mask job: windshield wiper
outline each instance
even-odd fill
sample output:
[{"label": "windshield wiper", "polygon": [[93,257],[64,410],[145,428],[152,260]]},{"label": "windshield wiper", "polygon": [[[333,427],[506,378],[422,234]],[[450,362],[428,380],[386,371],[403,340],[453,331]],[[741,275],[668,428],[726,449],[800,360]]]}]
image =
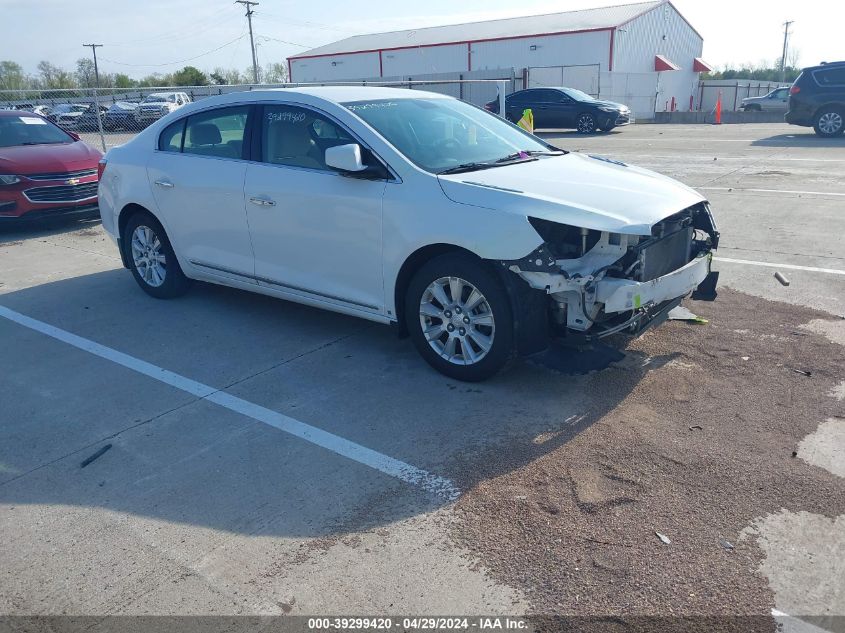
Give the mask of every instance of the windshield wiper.
[{"label": "windshield wiper", "polygon": [[501,163],[513,161],[524,158],[531,158],[539,156],[555,156],[564,154],[564,151],[527,150],[522,150],[496,160],[495,163]]},{"label": "windshield wiper", "polygon": [[438,175],[442,175],[458,173],[492,168],[498,166],[496,163],[484,162],[468,162],[436,172]]}]

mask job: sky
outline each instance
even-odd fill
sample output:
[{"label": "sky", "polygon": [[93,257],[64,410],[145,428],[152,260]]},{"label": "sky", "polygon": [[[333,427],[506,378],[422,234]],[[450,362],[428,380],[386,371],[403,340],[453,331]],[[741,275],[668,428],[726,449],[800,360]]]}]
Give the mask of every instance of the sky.
[{"label": "sky", "polygon": [[[71,0],[0,0],[0,60],[11,59],[21,64],[27,72],[35,74],[38,61],[46,60],[72,71],[77,59],[91,54],[82,43],[103,43],[97,53],[102,71],[125,73],[134,77],[174,71],[189,64],[208,71],[216,67],[247,69],[251,63],[244,7],[229,0],[121,0],[76,2]],[[357,34],[553,12],[621,4],[615,0],[429,0],[408,3],[401,0],[313,0],[260,0],[253,17],[259,63],[283,62],[287,56]],[[845,47],[841,33],[845,4],[840,0],[672,0],[676,7],[704,37],[704,59],[717,66],[774,61],[781,55],[784,20],[794,20],[790,46],[799,53],[799,66],[845,58]]]}]

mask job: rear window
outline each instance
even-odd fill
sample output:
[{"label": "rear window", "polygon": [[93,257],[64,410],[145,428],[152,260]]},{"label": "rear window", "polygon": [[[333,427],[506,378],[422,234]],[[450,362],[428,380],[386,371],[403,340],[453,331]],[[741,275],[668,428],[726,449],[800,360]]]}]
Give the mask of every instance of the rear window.
[{"label": "rear window", "polygon": [[824,86],[845,86],[845,67],[820,70],[814,71],[814,76],[819,85]]}]

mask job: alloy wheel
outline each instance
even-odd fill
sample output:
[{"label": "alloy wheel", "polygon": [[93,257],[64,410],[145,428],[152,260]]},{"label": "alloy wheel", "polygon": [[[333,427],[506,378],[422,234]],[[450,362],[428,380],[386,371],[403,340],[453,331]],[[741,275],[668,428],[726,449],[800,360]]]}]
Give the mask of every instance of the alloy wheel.
[{"label": "alloy wheel", "polygon": [[429,284],[422,296],[419,308],[420,325],[427,341],[433,350],[448,362],[457,365],[472,365],[481,361],[491,351],[495,334],[495,322],[492,310],[486,298],[474,285],[458,277],[442,277]]},{"label": "alloy wheel", "polygon": [[827,112],[820,116],[818,123],[819,128],[825,135],[832,135],[837,133],[842,129],[843,123],[843,117],[837,112]]},{"label": "alloy wheel", "polygon": [[160,240],[153,229],[140,224],[133,232],[131,240],[131,252],[134,264],[139,275],[150,287],[160,287],[165,281],[167,264]]},{"label": "alloy wheel", "polygon": [[578,132],[583,133],[592,133],[595,129],[595,121],[593,117],[589,114],[585,114],[580,116],[577,122],[577,128]]}]

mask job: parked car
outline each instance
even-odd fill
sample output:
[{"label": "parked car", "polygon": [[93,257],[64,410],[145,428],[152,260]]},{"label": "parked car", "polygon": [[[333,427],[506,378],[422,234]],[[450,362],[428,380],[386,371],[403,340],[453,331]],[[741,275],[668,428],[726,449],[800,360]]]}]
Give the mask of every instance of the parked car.
[{"label": "parked car", "polygon": [[414,90],[351,86],[249,91],[210,97],[174,112],[109,153],[101,162],[100,207],[103,224],[140,287],[152,297],[171,298],[186,292],[190,278],[222,284],[398,326],[434,368],[455,379],[471,381],[488,378],[515,356],[543,350],[552,335],[591,341],[618,332],[636,333],[665,319],[668,311],[703,282],[714,285],[709,263],[719,238],[706,200],[696,191],[667,177],[614,160],[560,150],[492,114],[451,97]]},{"label": "parked car", "polygon": [[780,111],[787,112],[790,87],[782,87],[774,90],[763,96],[742,98],[740,109],[747,111],[768,111],[775,112]]},{"label": "parked car", "polygon": [[[108,109],[105,105],[96,106],[92,103],[75,121],[72,125],[76,130],[89,132],[98,131]],[[99,110],[100,123],[98,123],[96,113]]]},{"label": "parked car", "polygon": [[47,117],[50,121],[66,129],[70,129],[75,126],[76,119],[84,113],[88,108],[90,104],[58,104],[51,109]]},{"label": "parked car", "polygon": [[791,87],[788,108],[785,118],[786,122],[795,125],[813,127],[817,135],[825,137],[841,136],[845,130],[845,61],[839,61],[806,68],[802,72]]},{"label": "parked car", "polygon": [[119,101],[110,106],[104,117],[104,128],[109,131],[126,130],[131,130],[136,129],[137,125],[135,117],[135,113],[138,107],[138,103]]},{"label": "parked car", "polygon": [[167,93],[153,93],[145,97],[140,103],[135,112],[136,123],[142,126],[147,125],[191,102],[190,96],[183,92],[171,92]]},{"label": "parked car", "polygon": [[[522,116],[525,109],[532,109],[535,129],[550,128],[574,128],[580,133],[592,133],[598,130],[609,131],[616,127],[630,124],[635,120],[629,108],[623,104],[596,99],[580,90],[562,87],[550,87],[546,88],[530,88],[507,95],[505,100],[506,118],[515,124]],[[495,114],[499,114],[499,102],[498,98],[484,105],[485,109]]]},{"label": "parked car", "polygon": [[45,118],[33,113],[2,110],[0,114],[0,221],[24,218],[34,218],[64,214],[96,214],[97,204],[98,161],[103,156],[100,152],[81,141],[74,133],[63,130]]}]

